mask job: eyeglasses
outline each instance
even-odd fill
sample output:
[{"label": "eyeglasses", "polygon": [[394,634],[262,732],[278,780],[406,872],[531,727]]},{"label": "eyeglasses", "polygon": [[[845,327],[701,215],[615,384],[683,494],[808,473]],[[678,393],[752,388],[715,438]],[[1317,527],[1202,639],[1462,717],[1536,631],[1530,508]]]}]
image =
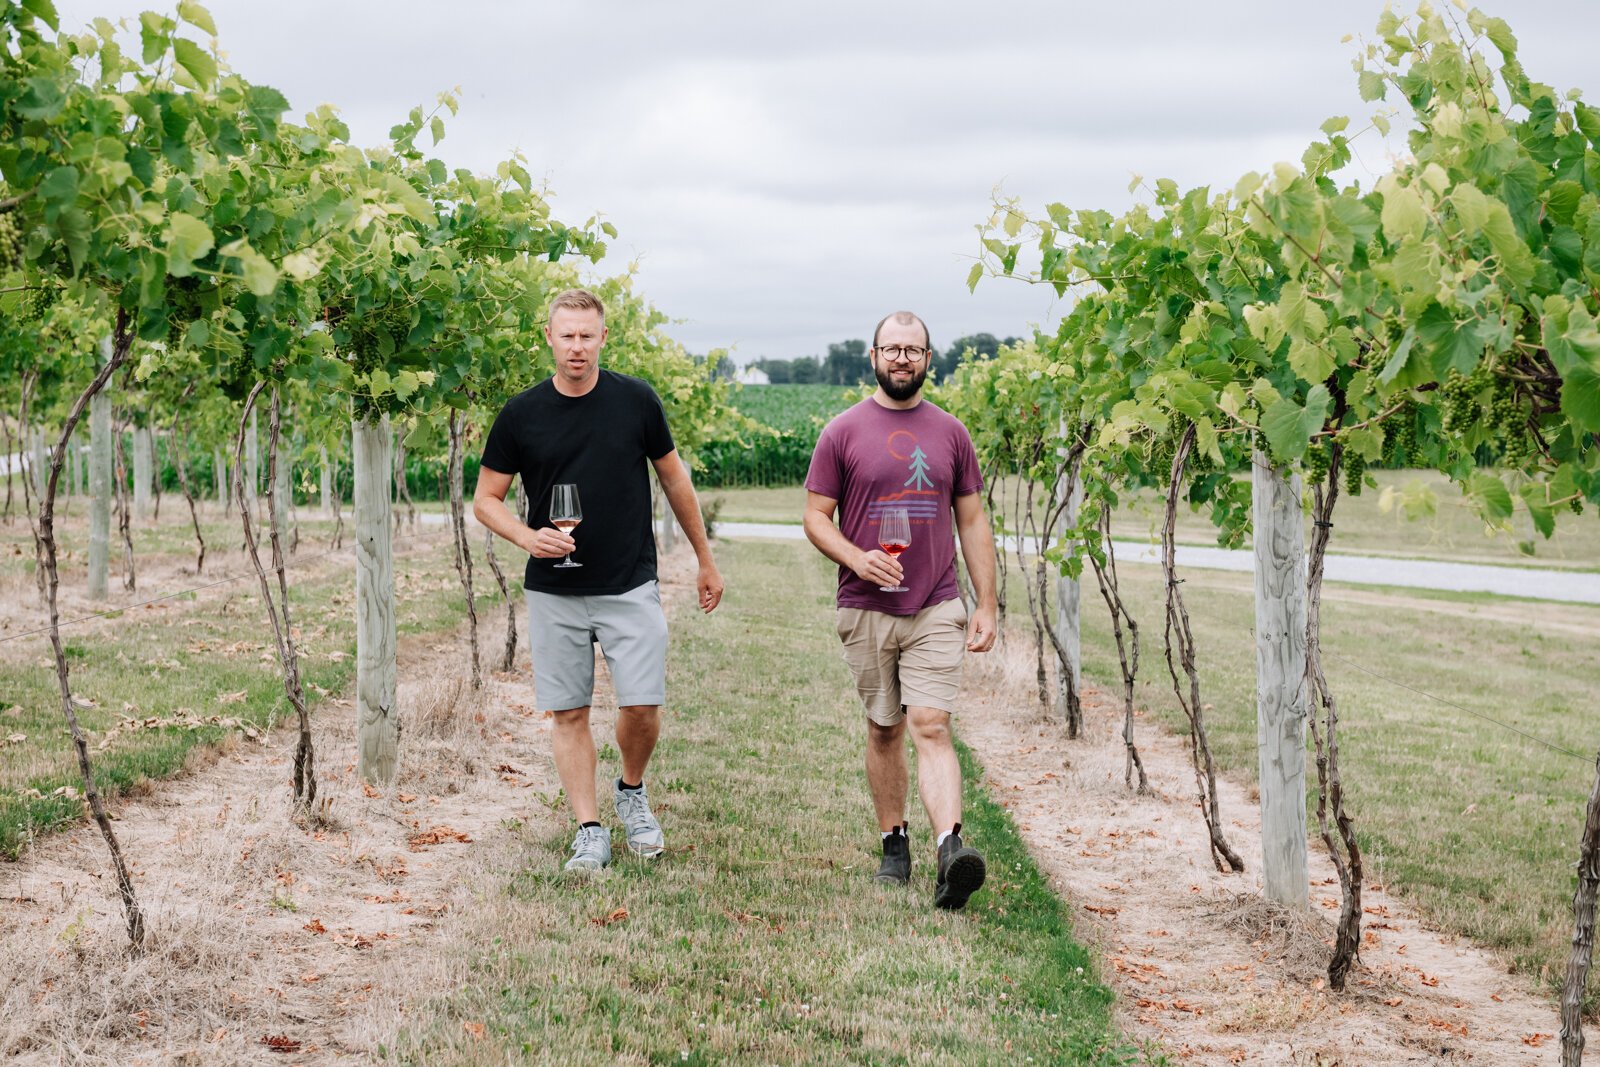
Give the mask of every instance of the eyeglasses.
[{"label": "eyeglasses", "polygon": [[877,350],[887,361],[897,361],[902,360],[908,363],[915,364],[921,362],[930,352],[929,348],[917,346],[881,346]]}]

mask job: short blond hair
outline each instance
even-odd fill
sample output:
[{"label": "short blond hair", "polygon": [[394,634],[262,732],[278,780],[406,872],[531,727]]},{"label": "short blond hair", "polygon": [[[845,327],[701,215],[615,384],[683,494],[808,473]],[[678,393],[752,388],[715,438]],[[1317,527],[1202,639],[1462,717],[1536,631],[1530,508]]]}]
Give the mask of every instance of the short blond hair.
[{"label": "short blond hair", "polygon": [[580,288],[572,288],[559,293],[552,301],[549,307],[548,317],[552,318],[557,310],[564,308],[581,311],[592,310],[597,312],[603,324],[605,317],[605,308],[600,298],[591,291]]}]

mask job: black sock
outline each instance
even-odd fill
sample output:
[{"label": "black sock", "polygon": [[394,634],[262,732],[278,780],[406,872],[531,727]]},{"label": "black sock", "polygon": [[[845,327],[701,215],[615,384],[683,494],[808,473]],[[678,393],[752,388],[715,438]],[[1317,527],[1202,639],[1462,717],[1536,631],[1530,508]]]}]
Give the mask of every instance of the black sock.
[{"label": "black sock", "polygon": [[580,824],[580,828],[600,828],[601,824],[597,821],[588,821]]},{"label": "black sock", "polygon": [[630,784],[619,778],[618,785],[621,790],[628,791],[636,791],[642,788],[642,782],[635,784]]}]

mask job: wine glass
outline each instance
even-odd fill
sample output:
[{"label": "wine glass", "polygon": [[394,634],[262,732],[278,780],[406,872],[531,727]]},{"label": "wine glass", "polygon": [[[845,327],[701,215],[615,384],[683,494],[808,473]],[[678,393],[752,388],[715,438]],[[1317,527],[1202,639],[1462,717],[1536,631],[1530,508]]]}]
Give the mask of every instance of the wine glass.
[{"label": "wine glass", "polygon": [[[879,547],[892,558],[898,558],[911,544],[911,534],[908,510],[903,507],[888,507],[881,512],[878,537]],[[880,590],[886,592],[902,592],[908,590],[903,584],[892,586],[880,586]]]},{"label": "wine glass", "polygon": [[[550,518],[553,526],[565,533],[570,533],[582,521],[582,511],[577,486],[571,483],[558,483],[553,486]],[[572,560],[570,552],[563,562],[555,565],[555,569],[577,568],[583,565]]]}]

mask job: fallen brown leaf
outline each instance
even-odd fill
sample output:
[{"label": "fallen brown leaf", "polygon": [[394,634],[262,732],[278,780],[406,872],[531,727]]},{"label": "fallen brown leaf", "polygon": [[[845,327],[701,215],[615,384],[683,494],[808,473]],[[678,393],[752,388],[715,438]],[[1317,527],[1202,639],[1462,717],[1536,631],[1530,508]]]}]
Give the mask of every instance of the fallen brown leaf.
[{"label": "fallen brown leaf", "polygon": [[453,829],[447,826],[439,825],[410,835],[407,841],[409,850],[416,852],[422,851],[429,846],[440,844],[447,841],[454,841],[462,843],[469,843],[473,840],[468,834]]}]

